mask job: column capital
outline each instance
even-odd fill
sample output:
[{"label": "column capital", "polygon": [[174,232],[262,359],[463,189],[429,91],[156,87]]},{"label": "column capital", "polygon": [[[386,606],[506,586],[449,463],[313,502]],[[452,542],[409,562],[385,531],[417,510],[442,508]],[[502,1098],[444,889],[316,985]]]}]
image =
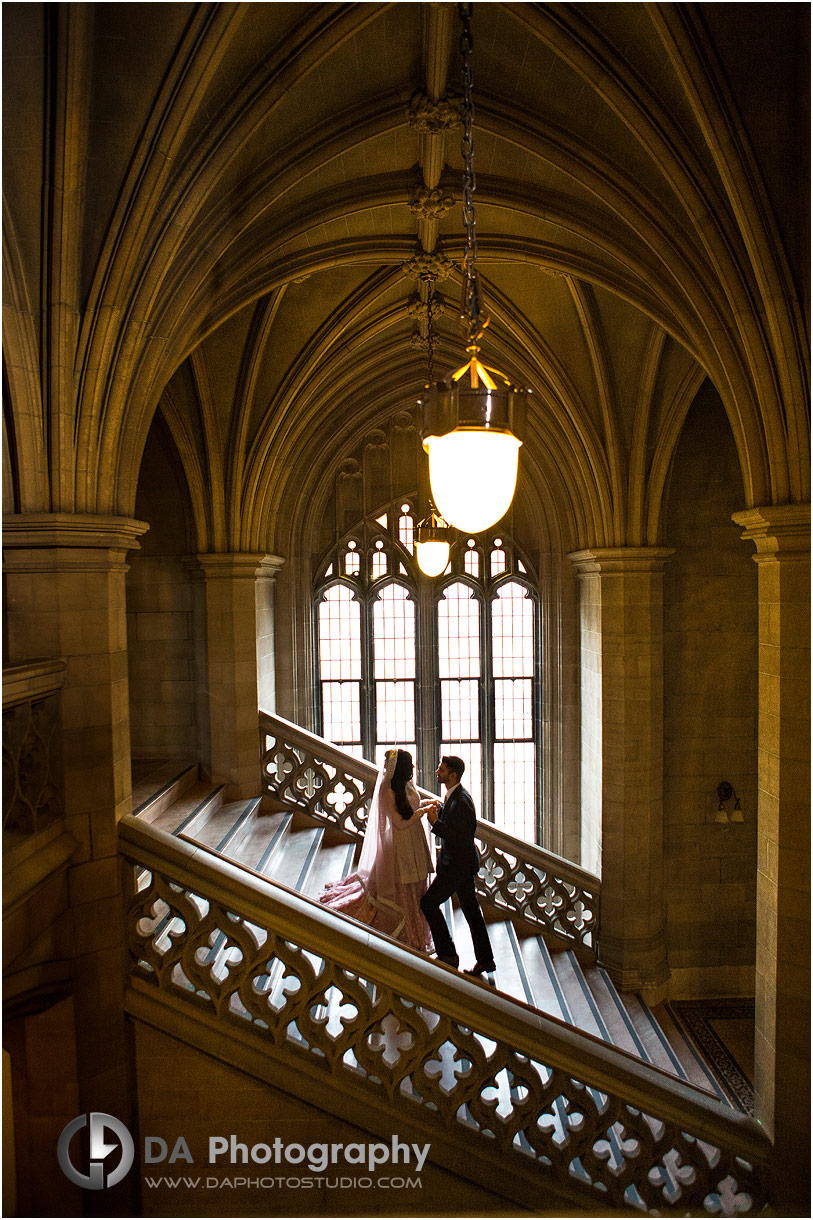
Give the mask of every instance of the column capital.
[{"label": "column capital", "polygon": [[128,551],[140,549],[139,537],[149,530],[149,524],[127,517],[90,514],[12,514],[3,521],[3,547],[5,568],[10,571],[86,570],[101,570],[118,567],[126,568],[124,559]]},{"label": "column capital", "polygon": [[674,549],[659,547],[616,547],[614,548],[590,548],[569,553],[568,557],[580,575],[600,573],[661,572],[668,558],[674,554]]},{"label": "column capital", "polygon": [[810,559],[810,533],[811,519],[809,503],[792,504],[757,507],[733,514],[732,520],[743,528],[742,539],[754,541],[757,553],[752,558],[758,563],[782,559],[795,560]]},{"label": "column capital", "polygon": [[256,580],[274,580],[285,561],[284,557],[263,553],[233,553],[201,553],[183,558],[182,562],[194,579],[209,581],[245,579]]}]

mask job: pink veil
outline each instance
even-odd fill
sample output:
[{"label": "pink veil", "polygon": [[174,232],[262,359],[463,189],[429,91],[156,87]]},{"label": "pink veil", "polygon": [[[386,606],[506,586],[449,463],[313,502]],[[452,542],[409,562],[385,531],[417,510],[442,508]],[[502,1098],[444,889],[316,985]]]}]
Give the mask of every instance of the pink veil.
[{"label": "pink veil", "polygon": [[[391,749],[386,752],[384,764],[377,779],[369,811],[364,840],[357,870],[369,899],[379,912],[380,920],[379,929],[389,935],[397,936],[405,922],[406,912],[399,899],[396,883],[395,851],[393,841],[392,814],[395,807],[395,795],[391,787],[391,781],[398,760],[399,750]],[[407,791],[413,787],[409,782]]]}]

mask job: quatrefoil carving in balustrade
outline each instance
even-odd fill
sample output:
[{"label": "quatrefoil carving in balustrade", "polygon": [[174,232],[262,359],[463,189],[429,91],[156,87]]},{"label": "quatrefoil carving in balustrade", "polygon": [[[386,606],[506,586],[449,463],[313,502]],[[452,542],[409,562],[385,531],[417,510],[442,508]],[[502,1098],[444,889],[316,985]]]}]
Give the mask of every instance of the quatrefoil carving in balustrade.
[{"label": "quatrefoil carving in balustrade", "polygon": [[296,760],[292,758],[290,754],[285,752],[280,748],[273,756],[269,758],[266,768],[266,772],[272,779],[271,772],[272,765],[274,769],[274,777],[279,785],[284,783],[287,777],[294,772],[296,764]]},{"label": "quatrefoil carving in balustrade", "polygon": [[[135,896],[130,905],[130,948],[136,960],[145,960],[154,971],[160,986],[171,976],[174,966],[180,963],[189,929],[197,926],[202,914],[191,896],[156,872],[148,887]],[[162,904],[167,913],[157,918],[158,903]]]},{"label": "quatrefoil carving in balustrade", "polygon": [[297,775],[296,786],[299,793],[305,795],[310,803],[320,793],[328,781],[323,771],[315,765],[310,765]]},{"label": "quatrefoil carving in balustrade", "polygon": [[480,869],[479,875],[483,883],[487,889],[492,890],[498,888],[503,878],[507,875],[508,869],[504,862],[494,855],[490,853],[486,858]]},{"label": "quatrefoil carving in balustrade", "polygon": [[348,789],[342,782],[338,782],[324,797],[322,803],[332,806],[338,818],[342,819],[346,809],[352,805],[358,798],[358,791],[352,788]]},{"label": "quatrefoil carving in balustrade", "polygon": [[394,1097],[402,1082],[421,1062],[429,1033],[427,1026],[420,1013],[414,1006],[405,1003],[390,990],[381,988],[376,991],[376,1001],[368,1018],[360,1023],[354,1051],[358,1063],[369,1075],[380,1081],[390,1098]]},{"label": "quatrefoil carving in balustrade", "polygon": [[509,894],[513,896],[519,905],[523,904],[529,896],[534,892],[537,883],[532,880],[521,872],[517,872],[508,882],[506,888]]}]

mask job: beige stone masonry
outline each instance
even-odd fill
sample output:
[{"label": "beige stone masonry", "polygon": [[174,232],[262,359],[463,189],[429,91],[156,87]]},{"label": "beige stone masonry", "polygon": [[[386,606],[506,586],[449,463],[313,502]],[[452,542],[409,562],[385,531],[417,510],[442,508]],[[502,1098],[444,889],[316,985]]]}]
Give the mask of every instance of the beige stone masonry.
[{"label": "beige stone masonry", "polygon": [[[809,1172],[810,910],[810,504],[757,508],[735,514],[733,520],[743,528],[743,539],[754,541],[759,575],[759,755],[755,1071],[758,1117],[771,1133],[783,1159],[788,1148],[791,1159],[777,1184],[777,1198],[794,1207],[793,1182],[803,1181]],[[785,1209],[776,1214],[802,1214]]]},{"label": "beige stone masonry", "polygon": [[117,820],[131,809],[130,743],[125,594],[126,556],[149,526],[132,518],[65,514],[33,514],[7,517],[3,530],[9,663],[16,666],[25,661],[65,658],[62,698],[63,751],[65,790],[65,831],[77,845],[67,877],[71,906],[73,956],[71,970],[76,1010],[76,1037],[80,1111],[99,1110],[129,1118],[131,1103],[126,1021],[123,1012],[124,946],[117,836]]},{"label": "beige stone masonry", "polygon": [[[195,611],[198,625],[195,630],[199,686],[204,692],[204,705],[198,718],[208,739],[208,762],[213,778],[227,784],[227,799],[234,800],[260,795],[260,779],[258,735],[258,712],[260,688],[267,689],[265,674],[268,667],[267,640],[274,635],[268,616],[273,617],[273,604],[268,591],[285,559],[274,555],[237,553],[200,554],[184,561],[198,587]],[[258,605],[265,607],[262,634],[258,632]]]},{"label": "beige stone masonry", "polygon": [[85,860],[116,854],[115,821],[130,808],[130,766],[125,604],[126,553],[135,548],[148,525],[128,518],[62,514],[32,514],[6,518],[3,529],[9,659],[12,666],[36,659],[66,658],[62,703],[67,827],[81,845]]},{"label": "beige stone masonry", "polygon": [[620,989],[642,990],[651,1001],[662,998],[668,977],[666,954],[662,851],[663,823],[663,564],[673,552],[667,548],[626,548],[586,549],[569,555],[579,574],[581,586],[582,656],[582,731],[583,843],[594,868],[599,852],[602,881],[602,905],[599,956]]}]

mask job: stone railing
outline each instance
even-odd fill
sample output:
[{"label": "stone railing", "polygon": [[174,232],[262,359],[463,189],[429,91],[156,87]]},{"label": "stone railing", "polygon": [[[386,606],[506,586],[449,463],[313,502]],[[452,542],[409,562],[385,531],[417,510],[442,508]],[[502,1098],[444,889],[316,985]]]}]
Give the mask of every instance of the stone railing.
[{"label": "stone railing", "polygon": [[66,667],[65,659],[52,659],[10,667],[3,670],[3,832],[15,832],[17,837],[32,835],[63,815],[64,809],[64,790],[61,753],[61,693]]},{"label": "stone railing", "polygon": [[127,866],[127,936],[131,961],[127,1012],[212,1053],[369,1131],[412,1130],[431,1142],[430,1159],[519,1202],[545,1198],[572,1199],[580,1212],[634,1210],[654,1215],[754,1215],[763,1209],[770,1144],[758,1123],[627,1054],[451,971],[205,849],[183,842],[128,815],[119,822],[120,849]]},{"label": "stone railing", "polygon": [[[517,839],[485,821],[477,819],[477,846],[481,863],[478,879],[478,893],[495,907],[573,945],[595,954],[600,894],[600,879],[561,857]],[[350,754],[282,718],[260,712],[260,738],[263,791],[285,806],[298,808],[318,819],[330,822],[354,837],[363,837],[377,773],[375,766]]]}]

